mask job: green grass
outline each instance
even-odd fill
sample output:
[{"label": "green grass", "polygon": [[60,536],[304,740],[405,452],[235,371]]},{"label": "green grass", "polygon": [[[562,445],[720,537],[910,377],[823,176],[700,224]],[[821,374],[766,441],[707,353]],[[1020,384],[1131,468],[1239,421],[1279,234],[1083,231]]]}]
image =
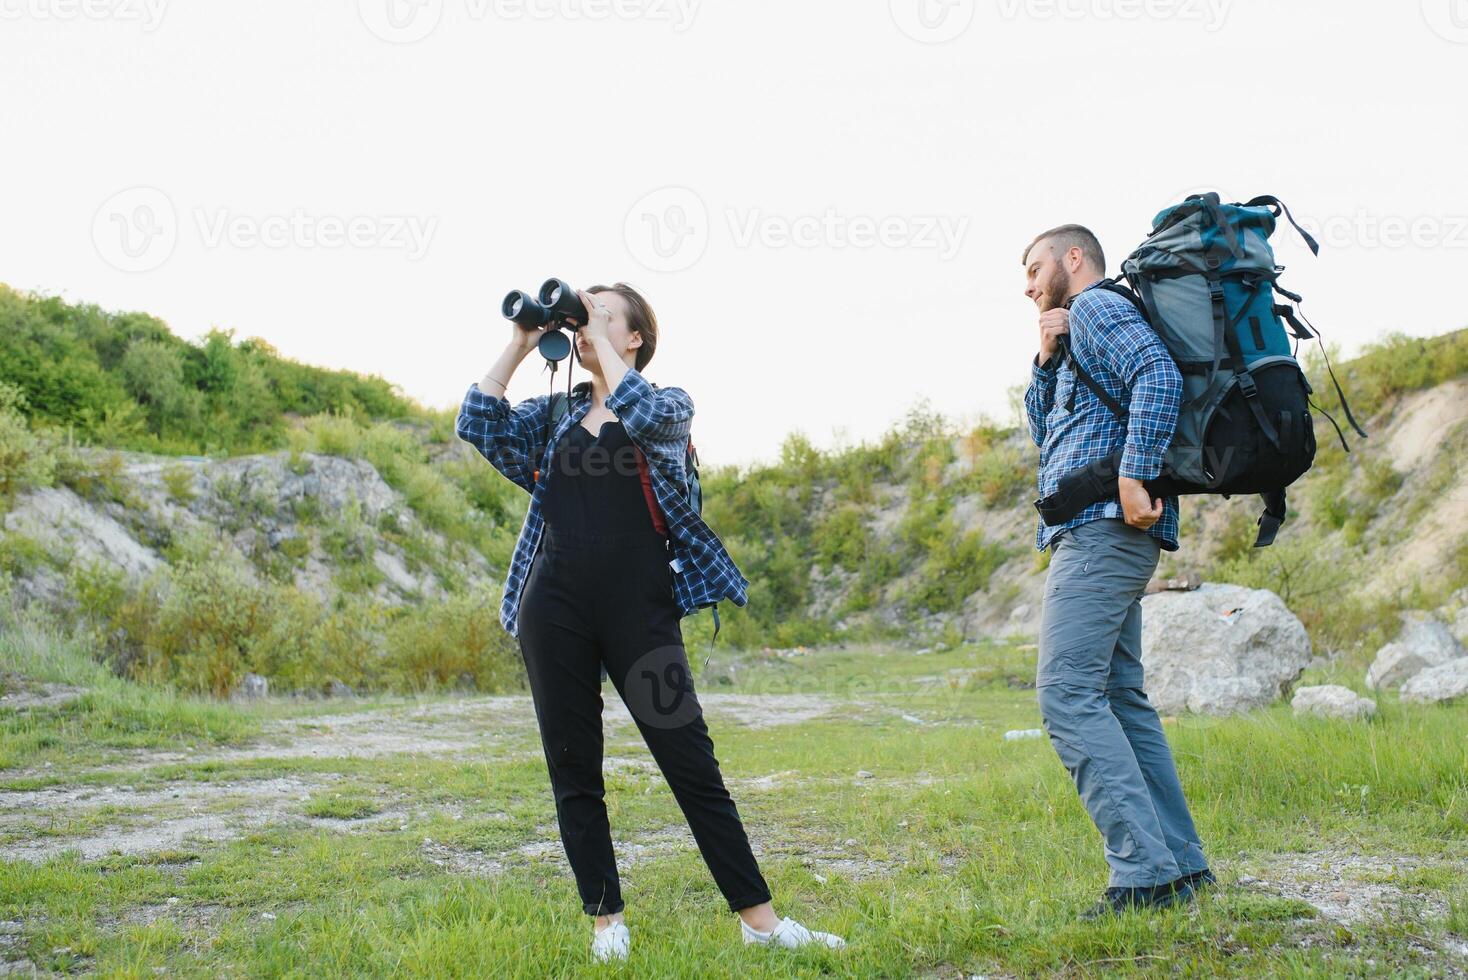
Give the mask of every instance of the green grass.
[{"label": "green grass", "polygon": [[[1098,839],[1047,743],[1002,741],[1004,730],[1037,727],[1031,649],[981,643],[931,651],[857,646],[781,656],[721,653],[702,675],[703,692],[826,697],[837,709],[800,723],[751,728],[711,712],[718,755],[781,911],[850,938],[848,950],[790,953],[742,948],[735,924],[695,850],[671,844],[623,867],[623,885],[635,944],[632,962],[603,972],[620,976],[1233,975],[1237,976],[1438,975],[1448,970],[1441,943],[1468,930],[1468,745],[1462,738],[1468,707],[1411,708],[1386,697],[1372,724],[1295,720],[1284,706],[1233,719],[1180,718],[1166,723],[1202,834],[1225,886],[1189,910],[1088,925],[1074,920],[1106,880]],[[87,701],[71,711],[43,713],[29,724],[67,743],[43,782],[156,789],[284,776],[333,781],[234,840],[204,840],[150,854],[82,860],[72,851],[38,864],[0,860],[0,918],[24,922],[17,948],[44,970],[139,975],[429,976],[587,975],[589,928],[558,847],[544,764],[529,715],[499,724],[484,749],[462,757],[136,759],[130,768],[96,768],[115,759],[111,725],[87,720],[100,702]],[[1416,859],[1398,873],[1361,876],[1434,899],[1442,911],[1421,923],[1394,917],[1341,927],[1300,901],[1236,882],[1281,858],[1325,850]],[[614,839],[623,844],[671,839],[685,826],[665,782],[648,769],[615,767],[606,779]],[[153,704],[151,745],[159,749],[199,738],[202,706],[70,666],[48,676]],[[248,709],[211,705],[237,741],[278,720],[416,705],[449,720],[463,703],[426,699],[335,704],[272,701]],[[102,815],[41,822],[47,841],[96,831]],[[34,761],[11,756],[0,789],[35,788]],[[612,729],[607,754],[646,759],[634,730]],[[447,854],[500,866],[477,873],[438,862]],[[2,668],[39,668],[7,644]],[[381,816],[348,830],[311,823]]]},{"label": "green grass", "polygon": [[78,688],[77,698],[46,711],[0,711],[0,767],[66,765],[108,750],[223,744],[257,733],[259,723],[248,713],[214,701],[189,698],[166,688],[134,684],[115,676],[69,638],[58,634],[49,624],[29,618],[0,617],[0,666],[32,680]]}]

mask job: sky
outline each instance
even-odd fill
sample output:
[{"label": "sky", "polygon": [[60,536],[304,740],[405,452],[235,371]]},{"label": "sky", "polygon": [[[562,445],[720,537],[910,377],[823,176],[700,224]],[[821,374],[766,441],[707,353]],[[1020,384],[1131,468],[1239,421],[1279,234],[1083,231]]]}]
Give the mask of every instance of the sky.
[{"label": "sky", "polygon": [[[554,276],[580,286],[622,280],[639,287],[656,310],[663,331],[648,379],[685,388],[696,403],[694,437],[706,464],[769,462],[792,430],[827,448],[876,439],[922,400],[956,421],[1011,420],[1011,389],[1024,383],[1037,345],[1036,310],[1023,295],[1022,249],[1038,230],[1076,220],[1098,232],[1114,273],[1162,207],[1209,188],[1234,201],[1274,193],[1323,239],[1317,259],[1283,225],[1274,238],[1284,277],[1328,340],[1350,353],[1391,331],[1427,336],[1468,325],[1468,302],[1459,286],[1468,252],[1467,0],[551,0],[0,0],[0,283],[117,310],[146,310],[189,339],[216,327],[267,340],[288,358],[383,376],[425,406],[454,407],[509,340],[500,298]],[[531,358],[510,383],[512,401],[549,390],[543,362]]]}]

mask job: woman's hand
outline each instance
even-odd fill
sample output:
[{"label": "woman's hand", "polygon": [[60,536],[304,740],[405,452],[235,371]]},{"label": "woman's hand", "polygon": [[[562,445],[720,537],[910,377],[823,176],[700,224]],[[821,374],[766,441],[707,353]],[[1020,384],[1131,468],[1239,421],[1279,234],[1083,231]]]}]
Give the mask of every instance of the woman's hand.
[{"label": "woman's hand", "polygon": [[588,293],[582,290],[578,290],[578,295],[587,310],[589,318],[587,324],[580,328],[588,342],[594,344],[597,339],[607,339],[611,313],[608,307],[594,294]]},{"label": "woman's hand", "polygon": [[538,327],[526,329],[517,324],[511,323],[512,334],[509,346],[511,350],[523,356],[535,349],[544,333],[544,328]]}]

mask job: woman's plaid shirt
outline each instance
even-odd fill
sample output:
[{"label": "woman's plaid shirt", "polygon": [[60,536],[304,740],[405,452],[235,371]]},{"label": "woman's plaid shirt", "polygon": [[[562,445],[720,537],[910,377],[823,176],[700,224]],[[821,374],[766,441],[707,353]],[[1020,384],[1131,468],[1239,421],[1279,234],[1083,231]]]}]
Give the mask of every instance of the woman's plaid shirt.
[{"label": "woman's plaid shirt", "polygon": [[[632,441],[641,448],[648,461],[653,490],[670,532],[675,597],[683,616],[727,598],[739,606],[747,605],[747,582],[714,532],[689,505],[685,462],[694,408],[690,396],[680,388],[660,388],[651,384],[635,369],[629,369],[605,403],[622,423]],[[565,416],[558,421],[548,443],[544,443],[551,396],[531,397],[512,408],[506,399],[484,394],[474,383],[464,397],[456,428],[458,436],[471,444],[506,477],[531,494],[530,505],[509,567],[499,619],[510,635],[516,635],[520,596],[545,527],[542,507],[552,450],[565,432],[581,421],[592,407],[588,384],[575,387]],[[541,479],[533,480],[538,468]]]},{"label": "woman's plaid shirt", "polygon": [[[1032,366],[1032,381],[1024,400],[1032,438],[1041,451],[1038,481],[1041,498],[1055,492],[1061,475],[1122,450],[1120,476],[1143,480],[1158,477],[1175,429],[1182,395],[1182,378],[1167,348],[1131,302],[1113,291],[1092,286],[1076,297],[1070,307],[1069,330],[1073,354],[1096,382],[1127,410],[1128,421],[1124,426],[1065,363],[1058,368]],[[1035,542],[1041,551],[1062,531],[1098,519],[1124,517],[1118,497],[1112,497],[1089,506],[1069,522],[1052,528],[1040,521]],[[1179,516],[1177,497],[1167,497],[1161,518],[1147,531],[1169,552],[1178,548]],[[1076,396],[1074,412],[1067,410],[1073,388]]]}]

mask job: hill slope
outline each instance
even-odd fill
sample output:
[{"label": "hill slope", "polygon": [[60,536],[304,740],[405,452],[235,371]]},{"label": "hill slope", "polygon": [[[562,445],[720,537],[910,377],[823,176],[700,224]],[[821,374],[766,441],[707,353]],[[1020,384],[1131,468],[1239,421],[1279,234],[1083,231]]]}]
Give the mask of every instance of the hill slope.
[{"label": "hill slope", "polygon": [[[525,497],[452,434],[452,417],[427,412],[394,395],[384,381],[290,364],[260,345],[213,333],[202,346],[180,342],[150,317],[111,314],[0,289],[5,358],[0,364],[0,569],[20,600],[38,602],[95,635],[115,667],[133,673],[222,694],[252,670],[288,688],[470,686],[491,690],[518,683],[518,654],[496,623],[500,583],[524,513]],[[741,647],[784,646],[858,638],[923,637],[929,642],[1034,631],[1046,557],[1033,551],[1034,447],[1018,427],[987,424],[963,431],[919,406],[878,443],[825,452],[792,434],[773,464],[705,473],[706,513],[752,581],[750,606],[724,610],[728,641]],[[1398,610],[1444,605],[1468,582],[1468,478],[1457,465],[1468,445],[1468,330],[1426,340],[1395,337],[1336,369],[1373,437],[1344,454],[1327,422],[1316,421],[1321,449],[1316,467],[1292,492],[1293,515],[1273,549],[1250,549],[1257,502],[1191,498],[1183,503],[1183,549],[1164,558],[1162,575],[1189,573],[1277,590],[1306,622],[1319,649],[1363,657],[1394,630]],[[143,366],[157,362],[179,383],[168,398],[154,400]],[[703,615],[684,621],[690,644],[706,642],[711,623]],[[265,405],[240,418],[231,414],[243,391]],[[135,452],[146,447],[213,452],[213,458]]]}]

